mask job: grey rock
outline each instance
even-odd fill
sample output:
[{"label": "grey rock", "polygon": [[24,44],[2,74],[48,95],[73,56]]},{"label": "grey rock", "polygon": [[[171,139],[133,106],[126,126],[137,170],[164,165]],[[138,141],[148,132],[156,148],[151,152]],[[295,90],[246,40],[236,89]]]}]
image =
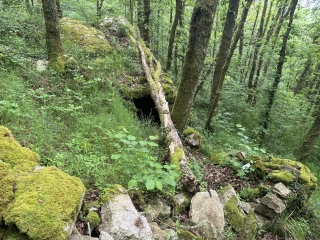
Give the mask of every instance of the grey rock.
[{"label": "grey rock", "polygon": [[278,197],[274,194],[268,194],[262,198],[260,203],[256,206],[255,211],[255,212],[259,213],[264,216],[269,218],[273,219],[278,215],[282,213],[286,208],[286,206],[279,197]]},{"label": "grey rock", "polygon": [[280,183],[275,184],[273,191],[276,194],[280,197],[284,198],[285,199],[289,198],[292,192],[292,191],[285,186],[282,182],[278,182]]},{"label": "grey rock", "polygon": [[148,204],[146,210],[145,208],[146,217],[149,222],[156,221],[154,220],[162,221],[168,219],[170,216],[171,211],[171,207],[169,206],[164,202],[160,200],[155,200]]},{"label": "grey rock", "polygon": [[[222,206],[224,207],[226,203],[227,202],[232,198],[230,197],[236,196],[237,198],[238,199],[237,193],[236,192],[233,187],[229,186],[225,187],[224,189],[220,190],[219,191],[219,196]],[[240,201],[238,200],[238,205]]]},{"label": "grey rock", "polygon": [[249,213],[252,208],[250,204],[246,202],[240,201],[239,203],[239,207],[243,210],[245,214],[249,214]]},{"label": "grey rock", "polygon": [[131,201],[130,197],[125,191],[121,191],[106,202],[101,208],[101,215],[102,223],[99,228],[100,231],[106,232],[115,239],[128,240],[147,240],[152,239],[152,232],[150,227],[145,217],[138,213]]},{"label": "grey rock", "polygon": [[221,203],[218,195],[216,191],[212,190],[209,191],[211,192],[199,192],[195,194],[191,201],[191,205],[189,214],[190,218],[195,224],[199,224],[201,222],[205,220],[207,220],[213,224],[218,234],[222,233],[225,225],[223,207]]},{"label": "grey rock", "polygon": [[101,231],[99,236],[99,240],[114,240],[114,238],[107,233],[108,232],[102,231]]},{"label": "grey rock", "polygon": [[204,240],[215,240],[219,239],[217,231],[213,223],[207,220],[205,220],[194,226],[189,229],[194,232],[199,232],[201,236]]},{"label": "grey rock", "polygon": [[153,235],[153,239],[160,240],[165,240],[169,239],[171,240],[178,239],[177,233],[172,229],[168,229],[162,230],[156,222],[152,222],[148,224],[150,225]]},{"label": "grey rock", "polygon": [[48,67],[48,63],[50,63],[46,60],[37,60],[36,64],[36,68],[38,72],[42,72],[46,71]]},{"label": "grey rock", "polygon": [[254,215],[257,221],[258,227],[258,228],[263,229],[265,227],[270,225],[271,223],[270,219],[269,219],[258,213],[254,212]]},{"label": "grey rock", "polygon": [[186,139],[189,145],[195,147],[199,147],[201,143],[201,139],[199,137],[195,137],[195,133],[192,133],[191,135],[186,138],[188,139]]}]

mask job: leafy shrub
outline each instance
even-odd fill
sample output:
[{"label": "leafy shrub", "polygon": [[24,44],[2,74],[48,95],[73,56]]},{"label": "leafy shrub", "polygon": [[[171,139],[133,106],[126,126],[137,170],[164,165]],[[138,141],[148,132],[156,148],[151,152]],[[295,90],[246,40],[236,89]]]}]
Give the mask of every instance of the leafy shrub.
[{"label": "leafy shrub", "polygon": [[119,132],[109,132],[108,135],[114,142],[114,146],[117,150],[117,152],[111,155],[111,159],[116,161],[116,169],[123,174],[124,181],[128,179],[128,188],[138,188],[142,190],[153,190],[157,189],[161,191],[168,191],[172,193],[174,192],[176,184],[175,178],[179,176],[176,165],[161,165],[158,160],[154,155],[154,148],[159,146],[153,141],[158,138],[154,136],[149,137],[150,140],[141,140],[129,134],[129,132],[124,128],[120,128]]}]

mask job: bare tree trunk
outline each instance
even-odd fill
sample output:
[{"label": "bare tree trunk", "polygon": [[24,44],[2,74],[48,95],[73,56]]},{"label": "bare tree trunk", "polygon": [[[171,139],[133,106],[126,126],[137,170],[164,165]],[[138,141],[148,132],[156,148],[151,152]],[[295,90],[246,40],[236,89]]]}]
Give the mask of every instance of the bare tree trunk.
[{"label": "bare tree trunk", "polygon": [[279,56],[276,73],[272,88],[270,92],[269,100],[266,109],[261,125],[262,126],[262,130],[260,134],[260,145],[262,145],[264,139],[270,122],[270,114],[278,87],[281,78],[283,65],[285,61],[287,43],[290,33],[293,21],[293,18],[294,14],[297,4],[298,0],[292,0],[288,12],[289,10],[290,16],[288,26],[283,38],[282,46],[280,51]]},{"label": "bare tree trunk", "polygon": [[169,71],[171,68],[172,58],[173,48],[176,32],[176,31],[179,21],[181,21],[182,14],[183,12],[183,8],[184,4],[183,4],[182,0],[176,0],[176,10],[174,19],[170,32],[169,42],[168,49],[167,58],[166,71]]},{"label": "bare tree trunk", "polygon": [[190,24],[189,37],[189,41],[183,66],[181,79],[179,84],[178,93],[172,111],[172,119],[178,131],[182,133],[185,127],[190,110],[194,97],[200,74],[202,70],[205,57],[212,29],[212,26],[218,1],[219,0],[197,0],[194,7]]},{"label": "bare tree trunk", "polygon": [[[199,191],[199,183],[196,178],[192,171],[188,165],[187,159],[184,152],[182,143],[178,133],[173,124],[170,114],[169,107],[168,103],[165,98],[164,92],[160,83],[160,80],[162,76],[161,66],[160,64],[151,53],[149,49],[144,46],[138,41],[139,45],[138,46],[141,56],[142,64],[145,74],[150,86],[151,96],[154,102],[159,114],[161,121],[161,125],[167,129],[168,133],[166,137],[167,143],[169,147],[169,152],[170,158],[172,163],[179,165],[181,172],[181,180],[183,185],[186,190],[192,193]],[[152,69],[154,65],[157,69]]]},{"label": "bare tree trunk", "polygon": [[216,61],[211,90],[210,99],[210,103],[208,111],[208,117],[205,126],[206,130],[211,128],[211,119],[215,116],[218,106],[220,99],[222,87],[224,79],[223,75],[225,64],[226,66],[228,56],[229,56],[233,31],[234,30],[239,6],[239,0],[229,0],[229,6],[221,40],[220,46]]},{"label": "bare tree trunk", "polygon": [[46,33],[46,44],[47,48],[48,58],[50,62],[50,66],[55,70],[59,72],[64,72],[66,62],[66,58],[64,52],[61,41],[60,34],[59,22],[56,1],[54,0],[42,0],[42,7],[45,21]]}]

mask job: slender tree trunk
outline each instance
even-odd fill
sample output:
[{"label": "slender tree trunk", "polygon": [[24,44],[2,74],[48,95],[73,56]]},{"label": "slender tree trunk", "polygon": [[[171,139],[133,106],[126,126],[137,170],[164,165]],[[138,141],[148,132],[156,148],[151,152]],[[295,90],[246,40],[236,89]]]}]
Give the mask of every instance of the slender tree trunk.
[{"label": "slender tree trunk", "polygon": [[288,11],[290,12],[290,16],[288,26],[283,38],[282,46],[280,51],[279,56],[276,73],[273,84],[272,89],[271,89],[268,103],[261,126],[262,126],[262,130],[260,134],[260,144],[262,145],[264,139],[270,122],[270,115],[274,100],[278,87],[281,78],[283,65],[285,61],[287,43],[290,33],[293,21],[294,14],[297,4],[298,0],[292,0]]},{"label": "slender tree trunk", "polygon": [[293,91],[295,96],[297,94],[303,89],[304,85],[306,82],[307,77],[309,74],[312,62],[312,60],[310,56],[306,63],[304,67],[304,69],[295,87]]},{"label": "slender tree trunk", "polygon": [[[287,0],[283,3],[283,7],[281,8],[281,12],[280,16],[279,21],[274,31],[272,43],[271,41],[271,47],[270,51],[273,52],[275,48],[277,41],[279,37],[280,31],[283,25],[284,21],[287,17],[289,14],[289,10],[286,11],[287,1]],[[270,57],[265,63],[263,70],[263,76],[266,76],[268,69],[270,65]]]},{"label": "slender tree trunk", "polygon": [[267,11],[268,1],[269,0],[264,0],[264,5],[260,21],[260,25],[258,31],[257,38],[253,55],[252,65],[251,68],[248,81],[248,93],[247,102],[252,105],[253,105],[253,101],[255,92],[255,88],[253,80],[256,69],[257,64],[258,56],[259,51],[262,44],[261,43],[263,36],[264,29],[265,25],[265,16]]},{"label": "slender tree trunk", "polygon": [[206,129],[210,129],[211,125],[211,119],[215,116],[220,98],[221,94],[222,87],[224,79],[223,76],[224,68],[227,62],[227,59],[230,52],[231,42],[237,16],[239,5],[239,0],[229,0],[229,6],[225,23],[222,36],[219,50],[216,61],[211,90],[210,101],[208,112],[208,116],[207,121],[205,127]]},{"label": "slender tree trunk", "polygon": [[260,8],[258,8],[256,14],[253,27],[251,33],[251,37],[248,46],[245,59],[243,65],[246,67],[244,67],[242,72],[243,72],[241,76],[241,83],[245,81],[248,73],[249,72],[244,69],[249,69],[249,67],[251,63],[251,46],[255,44],[252,43],[257,41],[254,40],[254,33],[256,28],[258,17],[260,12]]},{"label": "slender tree trunk", "polygon": [[63,13],[61,8],[60,1],[59,0],[55,0],[56,2],[56,3],[57,8],[58,16],[59,19],[63,18]]},{"label": "slender tree trunk", "polygon": [[179,84],[178,93],[172,111],[172,118],[178,132],[182,133],[185,127],[190,110],[194,97],[200,74],[202,70],[205,57],[212,29],[213,22],[218,0],[197,0],[194,7],[191,19],[189,33],[189,41],[183,66],[181,79]]},{"label": "slender tree trunk", "polygon": [[100,19],[101,18],[102,12],[102,8],[104,0],[98,0],[96,1],[97,15]]},{"label": "slender tree trunk", "polygon": [[55,0],[42,0],[42,7],[45,21],[46,33],[46,44],[47,48],[48,58],[50,62],[50,66],[54,69],[59,72],[64,72],[65,65],[66,63],[66,59],[62,45],[60,36],[60,32],[58,14]]},{"label": "slender tree trunk", "polygon": [[305,159],[312,151],[314,147],[315,143],[318,138],[320,134],[320,108],[317,113],[314,121],[312,126],[307,133],[304,138],[301,144],[297,154],[297,157],[300,161]]},{"label": "slender tree trunk", "polygon": [[151,9],[150,8],[150,0],[138,0],[138,25],[142,38],[148,46],[150,44],[149,27],[149,21]]},{"label": "slender tree trunk", "polygon": [[166,71],[169,71],[171,68],[172,57],[174,41],[175,40],[176,30],[179,22],[182,16],[184,3],[183,5],[183,3],[182,0],[176,0],[176,10],[174,19],[170,32],[169,42],[168,49],[167,58]]}]

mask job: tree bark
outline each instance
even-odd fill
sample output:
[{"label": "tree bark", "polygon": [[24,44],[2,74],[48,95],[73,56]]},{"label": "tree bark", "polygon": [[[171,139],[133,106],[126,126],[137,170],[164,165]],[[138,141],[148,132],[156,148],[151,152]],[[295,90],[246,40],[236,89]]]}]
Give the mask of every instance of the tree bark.
[{"label": "tree bark", "polygon": [[46,40],[47,52],[50,65],[53,69],[59,72],[64,72],[65,65],[66,63],[66,59],[62,45],[60,36],[60,32],[58,14],[55,0],[42,0],[42,7],[45,21],[46,33]]},{"label": "tree bark", "polygon": [[251,68],[248,81],[248,93],[247,102],[252,105],[253,105],[253,101],[255,93],[254,91],[255,91],[256,86],[254,86],[253,78],[256,71],[257,62],[258,58],[258,54],[260,50],[262,38],[263,38],[263,34],[265,25],[265,16],[267,11],[268,1],[269,0],[265,0],[263,9],[260,21],[260,25],[258,31],[257,38],[253,55],[252,65]]},{"label": "tree bark", "polygon": [[176,0],[176,8],[174,20],[170,31],[170,35],[169,40],[167,58],[166,71],[169,71],[171,68],[172,58],[173,48],[176,32],[177,27],[179,22],[181,19],[183,11],[183,7],[184,5],[182,1],[183,0]]},{"label": "tree bark", "polygon": [[102,12],[102,8],[104,0],[98,0],[96,1],[97,15],[100,19],[101,18]]},{"label": "tree bark", "polygon": [[[161,65],[146,47],[138,40],[138,46],[141,56],[142,64],[145,74],[150,86],[151,96],[154,102],[159,114],[162,126],[168,130],[168,133],[166,137],[167,143],[169,147],[169,152],[171,163],[179,164],[182,176],[181,180],[183,185],[186,190],[192,193],[198,192],[200,185],[192,171],[189,167],[185,154],[183,150],[183,146],[180,138],[178,133],[173,124],[171,117],[168,103],[165,98],[164,92],[160,83],[160,80],[162,76]],[[175,159],[172,163],[174,156],[179,156],[179,159]],[[152,69],[154,65],[157,69]]]},{"label": "tree bark", "polygon": [[210,103],[208,111],[208,116],[207,121],[205,127],[206,129],[210,129],[211,125],[211,119],[215,116],[220,98],[221,94],[221,91],[224,79],[223,76],[224,68],[227,62],[227,59],[230,52],[231,42],[237,16],[239,4],[239,0],[229,0],[229,8],[228,8],[226,20],[224,25],[223,34],[222,34],[220,47],[217,55],[212,85],[211,90],[210,99]]},{"label": "tree bark", "polygon": [[213,22],[218,0],[197,0],[194,7],[191,19],[189,33],[189,40],[182,71],[181,79],[179,84],[177,96],[172,111],[172,119],[179,133],[182,133],[185,127],[190,110],[194,97],[200,74],[202,70],[205,57],[212,29]]},{"label": "tree bark", "polygon": [[304,138],[301,144],[297,154],[297,157],[300,161],[305,159],[312,151],[314,147],[315,143],[318,138],[320,134],[320,108],[317,113],[314,121],[312,126],[307,133]]},{"label": "tree bark", "polygon": [[251,32],[251,36],[246,53],[246,58],[245,56],[243,65],[244,67],[240,70],[241,74],[241,79],[240,83],[245,82],[247,75],[249,70],[248,70],[251,63],[251,46],[255,44],[254,38],[254,34],[256,27],[258,19],[259,14],[260,12],[260,8],[257,8],[257,10],[253,26]]},{"label": "tree bark", "polygon": [[150,43],[149,27],[150,13],[151,12],[150,5],[150,0],[138,0],[138,25],[142,38],[148,46]]},{"label": "tree bark", "polygon": [[63,14],[60,3],[60,0],[55,0],[56,2],[57,10],[58,14],[58,18],[60,19],[63,18]]},{"label": "tree bark", "polygon": [[279,55],[279,57],[277,65],[277,69],[272,88],[270,92],[270,94],[268,104],[261,124],[262,128],[260,135],[260,145],[262,145],[264,139],[270,122],[270,114],[278,87],[281,78],[283,65],[285,61],[287,43],[290,33],[293,21],[294,14],[297,4],[298,0],[292,0],[288,12],[289,10],[290,16],[289,21],[286,32],[285,33],[283,37],[282,46]]}]

